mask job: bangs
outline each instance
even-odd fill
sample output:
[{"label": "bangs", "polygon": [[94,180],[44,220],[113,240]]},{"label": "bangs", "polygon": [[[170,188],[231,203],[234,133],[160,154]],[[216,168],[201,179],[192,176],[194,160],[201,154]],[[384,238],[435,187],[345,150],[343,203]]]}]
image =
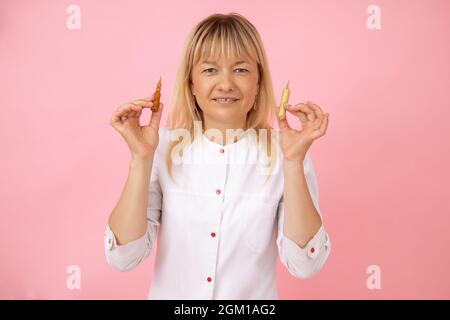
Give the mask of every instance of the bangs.
[{"label": "bangs", "polygon": [[223,57],[231,61],[236,58],[248,61],[253,61],[259,64],[256,49],[252,39],[245,31],[245,29],[241,28],[231,21],[230,23],[215,21],[213,24],[204,26],[203,30],[200,30],[196,45],[194,49],[193,58],[193,65],[197,65],[200,61],[212,59],[216,61]]}]

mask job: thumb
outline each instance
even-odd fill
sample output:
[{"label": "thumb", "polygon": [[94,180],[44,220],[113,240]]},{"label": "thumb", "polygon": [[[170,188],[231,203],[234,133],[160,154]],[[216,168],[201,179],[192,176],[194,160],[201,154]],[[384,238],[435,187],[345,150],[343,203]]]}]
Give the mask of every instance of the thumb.
[{"label": "thumb", "polygon": [[152,111],[151,115],[149,123],[149,127],[151,127],[154,129],[158,129],[159,127],[163,109],[164,108],[164,104],[162,103],[160,103],[158,110],[159,111],[153,112]]},{"label": "thumb", "polygon": [[280,131],[286,130],[286,129],[290,128],[289,124],[287,121],[287,114],[285,111],[284,114],[280,119],[279,113],[280,107],[277,109],[276,116],[276,117]]}]

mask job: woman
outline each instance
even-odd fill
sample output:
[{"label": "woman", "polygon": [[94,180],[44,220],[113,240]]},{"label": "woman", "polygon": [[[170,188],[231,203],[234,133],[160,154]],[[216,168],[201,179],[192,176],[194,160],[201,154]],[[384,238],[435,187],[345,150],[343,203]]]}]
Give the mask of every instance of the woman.
[{"label": "woman", "polygon": [[154,97],[134,101],[119,108],[112,116],[111,124],[126,140],[132,155],[128,177],[122,194],[109,219],[105,235],[105,250],[108,263],[120,271],[130,271],[147,257],[158,240],[153,279],[148,299],[278,299],[275,277],[277,254],[290,274],[301,279],[308,278],[319,272],[329,255],[331,248],[330,240],[323,226],[318,201],[318,188],[311,158],[308,151],[313,141],[325,134],[329,117],[314,103],[285,105],[286,110],[299,118],[302,123],[302,131],[292,129],[285,118],[281,120],[277,117],[279,130],[274,130],[270,124],[279,109],[276,105],[267,60],[260,36],[254,26],[241,15],[233,13],[228,15],[214,14],[201,21],[188,36],[177,76],[167,129],[159,126],[164,103],[157,112],[153,112],[148,126],[140,126],[139,119],[143,108],[152,108]]}]

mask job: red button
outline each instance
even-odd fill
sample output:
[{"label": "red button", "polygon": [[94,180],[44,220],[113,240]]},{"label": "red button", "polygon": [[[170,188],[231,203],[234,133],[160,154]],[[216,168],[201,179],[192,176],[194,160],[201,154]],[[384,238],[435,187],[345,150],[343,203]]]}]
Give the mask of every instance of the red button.
[{"label": "red button", "polygon": [[208,277],[207,280],[209,282],[213,281],[212,280],[211,277]]},{"label": "red button", "polygon": [[212,234],[211,232],[211,236],[214,237],[217,235],[213,232]]},{"label": "red button", "polygon": [[220,153],[224,153],[225,150],[222,148],[221,150],[220,148]]},{"label": "red button", "polygon": [[315,250],[313,246],[310,250],[312,254],[313,253],[314,253]]},{"label": "red button", "polygon": [[220,195],[221,191],[220,189],[217,189],[216,192],[217,195]]}]

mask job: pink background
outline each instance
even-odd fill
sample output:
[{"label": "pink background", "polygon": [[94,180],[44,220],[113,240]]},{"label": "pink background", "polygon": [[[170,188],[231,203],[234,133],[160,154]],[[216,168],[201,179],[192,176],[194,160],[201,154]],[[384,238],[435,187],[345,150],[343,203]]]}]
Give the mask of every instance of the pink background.
[{"label": "pink background", "polygon": [[[385,299],[450,298],[450,195],[449,146],[450,20],[450,1],[413,0],[240,1],[42,1],[12,1],[0,0],[0,135],[1,139],[0,202],[0,299],[47,299],[146,298],[152,276],[154,254],[131,273],[120,273],[107,265],[103,250],[103,233],[107,219],[119,196],[128,173],[129,152],[122,139],[109,124],[110,115],[121,104],[150,94],[161,74],[163,78],[162,101],[168,105],[182,46],[189,30],[202,18],[212,13],[239,12],[253,22],[262,36],[268,56],[276,92],[280,92],[288,79],[291,86],[291,104],[311,100],[330,113],[330,124],[326,135],[312,145],[312,154],[320,188],[320,205],[334,246],[329,260],[319,275],[307,281],[295,279],[279,263],[277,276],[281,299]],[[381,7],[381,31],[366,28],[367,7],[372,4]],[[66,29],[67,8],[72,3],[81,8],[81,30]],[[69,290],[66,286],[68,265],[78,265],[81,269],[81,290]],[[381,290],[368,290],[366,268],[377,264],[381,269]]]}]

